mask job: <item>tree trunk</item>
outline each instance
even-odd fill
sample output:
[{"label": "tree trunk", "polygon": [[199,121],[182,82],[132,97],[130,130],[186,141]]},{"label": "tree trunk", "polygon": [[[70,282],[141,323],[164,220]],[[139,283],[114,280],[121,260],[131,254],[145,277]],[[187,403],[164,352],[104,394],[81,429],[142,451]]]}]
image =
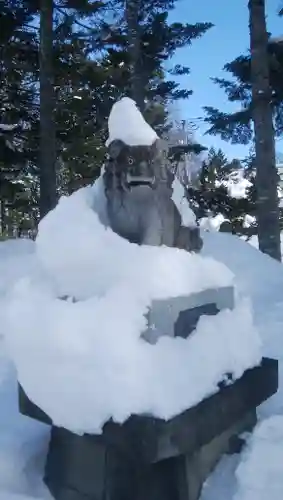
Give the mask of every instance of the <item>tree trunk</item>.
[{"label": "tree trunk", "polygon": [[131,80],[131,96],[138,106],[141,112],[143,113],[145,109],[144,92],[143,77],[141,63],[141,50],[140,35],[139,16],[141,5],[141,0],[126,0],[126,16],[128,35]]},{"label": "tree trunk", "polygon": [[265,0],[249,0],[249,16],[250,38],[253,112],[254,131],[255,137],[256,169],[257,209],[259,249],[263,252],[280,261],[281,261],[280,238],[279,212],[277,188],[278,176],[276,167],[273,120],[271,104],[271,89],[269,83],[269,77],[268,54],[267,49],[268,43],[268,39],[265,16]]},{"label": "tree trunk", "polygon": [[56,189],[56,142],[55,131],[54,108],[53,60],[53,0],[40,0],[40,97],[40,218],[44,217],[48,211],[54,208],[57,200]]},{"label": "tree trunk", "polygon": [[0,201],[1,217],[0,215],[1,221],[1,235],[4,236],[6,229],[6,216],[5,201],[3,199]]}]

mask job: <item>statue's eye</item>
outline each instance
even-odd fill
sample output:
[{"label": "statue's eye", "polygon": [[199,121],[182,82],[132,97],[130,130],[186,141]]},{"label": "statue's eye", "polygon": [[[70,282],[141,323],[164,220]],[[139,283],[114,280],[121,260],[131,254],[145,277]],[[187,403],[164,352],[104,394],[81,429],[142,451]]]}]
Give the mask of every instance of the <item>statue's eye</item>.
[{"label": "statue's eye", "polygon": [[133,165],[134,162],[133,158],[130,157],[128,160],[129,165]]}]

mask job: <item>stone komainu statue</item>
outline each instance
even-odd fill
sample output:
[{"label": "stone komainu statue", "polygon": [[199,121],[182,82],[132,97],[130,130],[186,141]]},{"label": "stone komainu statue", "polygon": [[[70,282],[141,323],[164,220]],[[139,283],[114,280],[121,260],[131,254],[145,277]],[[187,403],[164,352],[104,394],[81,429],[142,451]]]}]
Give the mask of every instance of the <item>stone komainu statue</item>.
[{"label": "stone komainu statue", "polygon": [[200,251],[203,246],[198,227],[185,227],[181,225],[181,216],[171,197],[173,191],[172,184],[174,177],[166,167],[165,160],[157,139],[151,146],[129,146],[120,140],[113,140],[108,147],[109,158],[106,163],[103,177],[107,202],[107,214],[112,230],[132,243],[155,246],[165,245],[196,252]]}]

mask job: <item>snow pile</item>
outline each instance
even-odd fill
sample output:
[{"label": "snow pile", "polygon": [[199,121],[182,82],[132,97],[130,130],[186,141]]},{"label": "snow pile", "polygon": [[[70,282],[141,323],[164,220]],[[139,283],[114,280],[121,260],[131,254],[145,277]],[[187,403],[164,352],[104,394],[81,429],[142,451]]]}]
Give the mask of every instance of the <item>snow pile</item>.
[{"label": "snow pile", "polygon": [[[17,377],[13,366],[8,358],[3,341],[0,341],[0,403],[1,407],[0,418],[0,499],[6,500],[27,499],[31,500],[32,497],[49,498],[42,494],[44,489],[42,482],[44,464],[49,438],[49,427],[24,417],[19,414],[18,406],[17,387]],[[15,259],[19,260],[19,251]],[[0,254],[2,249],[2,244],[0,244]],[[26,258],[23,255],[23,264]],[[7,242],[6,247],[8,247],[10,242]],[[9,256],[12,258],[12,251]],[[24,248],[20,244],[19,247]]]},{"label": "snow pile", "polygon": [[244,169],[240,169],[235,171],[231,172],[226,180],[216,181],[216,186],[222,185],[226,187],[228,191],[229,196],[235,198],[246,198],[248,189],[253,185],[249,180],[244,177]]},{"label": "snow pile", "polygon": [[[283,486],[282,456],[283,450],[282,442],[283,424],[283,406],[283,357],[282,342],[283,320],[283,269],[282,264],[262,253],[251,245],[236,236],[223,233],[203,233],[204,244],[203,251],[205,255],[212,257],[224,263],[232,270],[235,275],[239,296],[250,296],[252,303],[253,318],[262,340],[264,356],[271,357],[279,360],[279,389],[277,393],[260,407],[257,412],[260,419],[265,419],[257,428],[253,437],[243,464],[239,467],[236,479],[235,472],[241,460],[241,455],[236,455],[223,458],[213,474],[209,478],[202,493],[201,500],[225,500],[229,498],[236,500],[277,500],[282,498]],[[239,485],[240,490],[234,499]],[[261,489],[257,488],[256,483]]]},{"label": "snow pile", "polygon": [[256,217],[254,216],[249,215],[251,214],[246,214],[244,217],[243,222],[243,226],[244,228],[248,228],[256,224]]},{"label": "snow pile", "polygon": [[201,495],[200,500],[233,500],[233,496],[237,490],[237,483],[235,475],[235,471],[239,463],[241,458],[241,454],[236,454],[234,455],[225,455],[223,459],[219,463],[216,468],[213,472],[208,478],[203,487]]},{"label": "snow pile", "polygon": [[259,424],[255,430],[245,453],[243,459],[236,472],[236,476],[238,480],[238,490],[232,500],[282,500],[283,490],[283,416],[276,416],[268,419]]},{"label": "snow pile", "polygon": [[107,227],[107,219],[102,181],[101,176],[92,187],[83,188],[69,197],[62,197],[56,209],[49,214],[40,224],[36,245],[38,259],[52,278],[52,285],[57,296],[71,295],[78,299],[86,299],[95,295],[102,296],[111,288],[125,284],[135,285],[139,282],[140,293],[146,300],[159,299],[191,293],[199,292],[207,288],[231,285],[234,275],[222,264],[210,258],[203,259],[200,255],[188,255],[186,251],[164,247],[139,246],[131,244]]},{"label": "snow pile", "polygon": [[[255,248],[259,248],[258,236],[256,235],[254,235],[248,239],[248,243]],[[281,232],[281,255],[283,258],[283,232]]]},{"label": "snow pile", "polygon": [[[103,423],[111,417],[121,423],[133,413],[150,413],[164,418],[168,418],[196,404],[206,396],[218,390],[218,382],[230,371],[237,379],[245,369],[260,362],[261,356],[259,339],[254,328],[248,302],[240,301],[234,311],[224,311],[214,317],[201,317],[196,332],[188,340],[163,338],[154,346],[148,344],[139,337],[146,328],[145,316],[152,300],[192,293],[208,288],[231,284],[233,276],[227,268],[214,260],[175,249],[132,245],[99,222],[105,216],[100,178],[93,187],[85,188],[60,201],[56,209],[48,214],[40,224],[36,247],[38,264],[30,275],[18,282],[3,303],[3,324],[10,353],[16,365],[19,379],[29,397],[51,416],[55,424],[77,432],[99,432]],[[57,299],[62,295],[73,297],[78,301]]]},{"label": "snow pile", "polygon": [[33,255],[35,248],[35,243],[31,240],[22,238],[24,239],[14,239],[0,242],[0,296],[7,291],[11,284],[27,273],[33,265]]},{"label": "snow pile", "polygon": [[181,216],[182,221],[182,225],[186,227],[192,227],[196,226],[196,217],[193,211],[190,207],[187,199],[185,194],[185,190],[179,179],[175,176],[173,183],[172,182],[173,193],[171,197],[177,208]]},{"label": "snow pile", "polygon": [[107,147],[113,140],[120,140],[129,146],[142,145],[150,146],[159,138],[156,133],[144,119],[142,115],[139,111],[135,103],[132,99],[125,97],[113,105],[108,121],[109,137],[106,142]]},{"label": "snow pile", "polygon": [[237,180],[236,182],[232,181],[231,181],[227,184],[228,192],[231,197],[239,199],[242,198],[246,198],[247,196],[247,191],[250,186],[251,188],[251,182],[243,177],[242,178]]},{"label": "snow pile", "polygon": [[224,215],[220,213],[215,216],[211,215],[210,216],[201,218],[199,224],[201,229],[205,231],[213,231],[211,232],[219,231],[220,227],[223,222],[227,221],[230,222],[223,216]]},{"label": "snow pile", "polygon": [[[0,242],[0,301],[10,287],[17,282],[20,278],[33,271],[35,266],[34,255],[35,245],[33,241],[26,239],[18,239],[14,240],[4,241]],[[0,338],[4,333],[4,328],[2,322],[2,309],[0,303]],[[0,371],[1,373],[1,366]]]},{"label": "snow pile", "polygon": [[252,303],[253,318],[263,343],[263,354],[268,357],[272,357],[279,360],[279,391],[268,402],[261,407],[261,416],[269,416],[273,413],[283,412],[283,363],[282,339],[283,323],[283,268],[281,263],[264,254],[237,236],[225,233],[211,233],[207,232],[202,235],[204,241],[203,254],[224,263],[235,275],[239,296],[250,296]]}]

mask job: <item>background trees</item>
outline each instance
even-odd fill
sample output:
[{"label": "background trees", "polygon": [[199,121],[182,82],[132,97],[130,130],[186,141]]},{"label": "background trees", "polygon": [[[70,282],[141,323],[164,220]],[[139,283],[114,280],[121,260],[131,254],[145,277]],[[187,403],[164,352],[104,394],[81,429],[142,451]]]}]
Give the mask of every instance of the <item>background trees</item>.
[{"label": "background trees", "polygon": [[[71,192],[81,186],[92,182],[98,174],[104,158],[108,116],[114,102],[126,94],[134,97],[146,118],[170,146],[169,155],[174,169],[178,165],[178,174],[186,185],[190,182],[186,165],[187,160],[200,167],[203,147],[192,140],[180,141],[176,136],[185,131],[171,121],[170,104],[189,98],[192,92],[186,85],[182,88],[174,78],[188,75],[190,69],[186,64],[173,66],[171,60],[178,49],[189,45],[213,26],[208,22],[191,23],[170,22],[169,15],[178,4],[178,0],[98,0],[3,0],[0,7],[0,61],[1,77],[0,100],[0,146],[2,150],[0,169],[1,232],[16,233],[35,228],[39,218],[54,206],[58,195]],[[207,106],[205,112],[210,134],[219,134],[222,138],[235,142],[248,143],[256,137],[256,155],[255,170],[244,170],[243,177],[251,177],[251,186],[243,200],[230,196],[229,185],[235,172],[241,169],[239,164],[229,162],[219,151],[210,151],[207,161],[202,165],[198,188],[191,186],[189,191],[199,215],[218,211],[230,219],[237,233],[244,212],[254,215],[257,201],[260,248],[273,256],[279,257],[279,237],[277,183],[274,155],[272,121],[271,114],[266,118],[271,108],[276,135],[281,133],[283,124],[282,101],[283,44],[281,40],[268,39],[264,22],[256,13],[264,13],[264,0],[249,1],[251,36],[251,52],[226,65],[226,69],[231,75],[231,79],[215,79],[215,83],[223,88],[229,100],[240,104],[238,112],[229,114]]]},{"label": "background trees", "polygon": [[249,168],[243,163],[236,159],[229,161],[221,149],[217,150],[210,148],[207,157],[203,162],[199,173],[198,184],[194,186],[189,186],[188,191],[188,195],[197,217],[199,220],[203,218],[221,216],[219,226],[223,220],[229,221],[229,231],[235,234],[242,235],[249,237],[255,233],[254,219],[256,215],[254,176],[254,168]]},{"label": "background trees", "polygon": [[205,107],[206,115],[206,120],[210,125],[209,134],[219,134],[225,140],[229,140],[233,143],[240,143],[247,144],[254,139],[255,149],[254,162],[256,170],[255,184],[256,210],[258,225],[259,248],[264,252],[281,261],[279,212],[277,191],[278,177],[276,166],[274,139],[274,134],[282,134],[282,104],[283,100],[282,87],[283,54],[281,41],[269,39],[266,27],[265,14],[265,0],[249,0],[250,54],[239,57],[225,66],[226,71],[232,74],[232,80],[220,79],[214,79],[215,83],[225,90],[228,100],[239,103],[239,111],[229,114],[210,107]]},{"label": "background trees", "polygon": [[249,15],[250,37],[252,94],[252,100],[251,104],[254,129],[255,146],[256,179],[257,197],[257,211],[258,231],[259,249],[280,261],[281,261],[279,212],[277,190],[278,175],[276,168],[274,133],[271,101],[272,93],[269,81],[268,44],[268,38],[266,26],[265,11],[265,0],[249,0]]},{"label": "background trees", "polygon": [[[8,135],[20,134],[21,142],[17,147],[22,153],[3,158],[1,162],[5,171],[9,169],[9,177],[20,182],[26,200],[20,219],[30,218],[30,211],[36,220],[54,206],[58,193],[69,193],[86,183],[92,182],[98,174],[104,157],[104,144],[107,132],[107,119],[113,102],[124,95],[133,95],[133,81],[143,89],[140,104],[147,119],[161,133],[169,130],[168,106],[170,102],[189,97],[191,90],[181,88],[174,80],[174,75],[187,74],[189,68],[178,66],[171,69],[169,77],[165,67],[178,48],[189,45],[209,29],[211,23],[169,23],[167,12],[175,8],[178,0],[144,0],[142,7],[138,1],[125,3],[121,0],[96,1],[92,0],[3,0],[0,7],[0,59],[1,77],[0,100],[0,124],[13,127]],[[8,201],[6,190],[2,187],[1,195],[2,216],[6,209]],[[139,53],[137,61],[133,61],[132,41],[137,40],[136,46]],[[135,26],[130,26],[129,11],[130,6],[136,15]]]}]

